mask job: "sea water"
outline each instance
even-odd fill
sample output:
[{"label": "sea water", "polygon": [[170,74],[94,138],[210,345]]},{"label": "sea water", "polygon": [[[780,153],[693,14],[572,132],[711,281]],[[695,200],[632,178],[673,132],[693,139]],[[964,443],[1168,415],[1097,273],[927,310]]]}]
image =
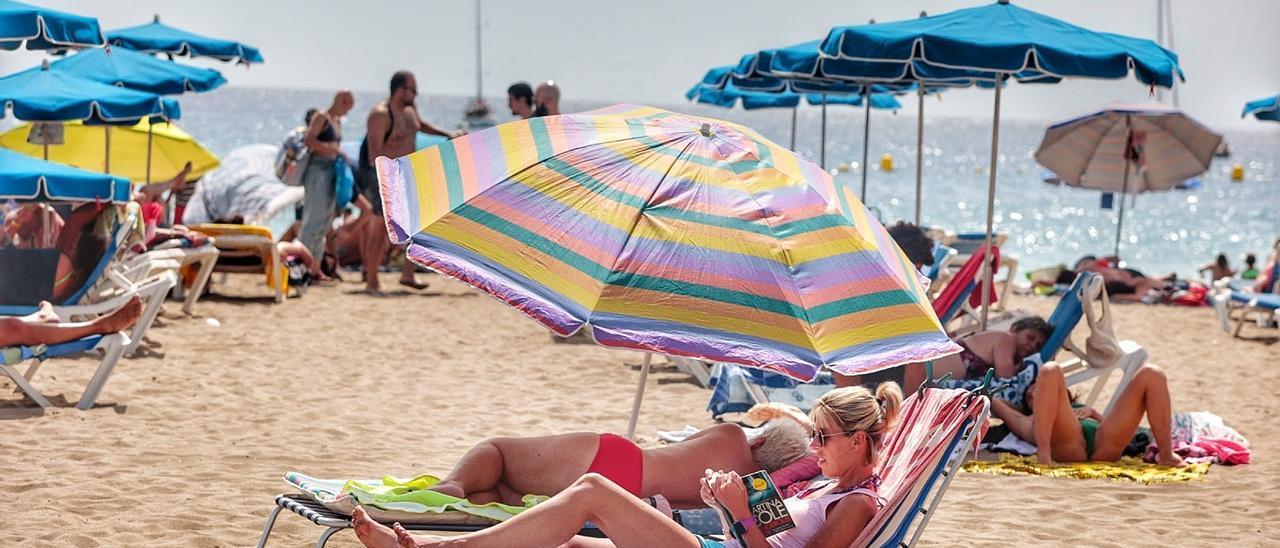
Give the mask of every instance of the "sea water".
[{"label": "sea water", "polygon": [[[1194,268],[1225,252],[1234,268],[1242,267],[1244,253],[1257,253],[1261,263],[1280,234],[1280,132],[1260,121],[1258,130],[1225,132],[1233,156],[1214,161],[1200,188],[1142,194],[1125,211],[1121,255],[1130,266],[1152,273],[1176,272],[1195,277]],[[1003,252],[1018,258],[1023,270],[1074,261],[1084,254],[1111,254],[1116,232],[1116,210],[1101,209],[1099,192],[1047,184],[1033,154],[1042,138],[1046,122],[1004,121],[1000,129],[999,165],[994,218],[996,231],[1009,235]],[[985,230],[991,134],[991,118],[926,117],[925,130],[922,224],[960,232]],[[207,94],[182,96],[183,118],[179,123],[217,155],[252,142],[278,144],[289,130],[300,125],[307,107],[326,108],[333,92],[306,90],[228,88]],[[914,112],[893,113],[873,111],[866,202],[885,224],[914,217],[916,128]],[[826,156],[828,169],[845,164],[851,169],[836,172],[836,180],[860,193],[863,111],[850,107],[829,107]],[[791,110],[775,109],[749,112],[678,103],[655,106],[742,123],[786,147],[790,140]],[[425,119],[450,130],[460,127],[467,97],[421,96],[418,102]],[[819,160],[820,119],[817,108],[803,108],[799,115],[796,148],[804,157]],[[344,139],[361,139],[368,110],[381,96],[377,92],[356,93],[356,105],[344,125]],[[490,98],[497,122],[512,120],[504,98]],[[1246,180],[1232,183],[1229,172],[1234,163],[1244,164]],[[895,158],[896,171],[879,170],[879,158],[887,152]],[[606,103],[564,103],[566,113],[598,107]]]}]

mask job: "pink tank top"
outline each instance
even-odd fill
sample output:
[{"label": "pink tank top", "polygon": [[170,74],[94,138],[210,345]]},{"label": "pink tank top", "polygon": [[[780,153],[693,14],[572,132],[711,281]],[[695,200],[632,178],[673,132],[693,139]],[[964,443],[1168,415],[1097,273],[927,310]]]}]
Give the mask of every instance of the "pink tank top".
[{"label": "pink tank top", "polygon": [[[766,539],[772,548],[802,548],[820,532],[826,521],[828,507],[845,496],[856,494],[867,495],[877,502],[877,507],[884,507],[885,501],[871,488],[858,487],[847,491],[825,494],[810,499],[802,498],[805,493],[785,499],[784,502],[795,524],[794,528],[782,532]],[[736,548],[740,546],[735,540],[729,539],[723,544],[727,548]],[[829,484],[823,483],[812,487],[806,492],[812,492]]]}]

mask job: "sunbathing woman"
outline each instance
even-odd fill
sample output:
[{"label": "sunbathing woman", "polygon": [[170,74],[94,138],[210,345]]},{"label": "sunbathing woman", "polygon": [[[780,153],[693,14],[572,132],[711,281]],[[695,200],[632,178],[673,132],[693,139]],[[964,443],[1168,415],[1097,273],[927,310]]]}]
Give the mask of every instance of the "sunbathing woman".
[{"label": "sunbathing woman", "polygon": [[[981,378],[990,368],[994,368],[996,378],[1010,378],[1017,373],[1025,358],[1039,351],[1052,332],[1052,327],[1040,317],[1032,316],[1015,321],[1008,331],[990,330],[972,334],[956,341],[964,350],[960,353],[933,360],[935,378],[950,373],[953,379]],[[924,381],[924,368],[917,363],[904,367],[904,385],[914,388]]]},{"label": "sunbathing woman", "polygon": [[[502,502],[518,506],[524,494],[551,495],[563,491],[586,473],[599,473],[636,497],[664,496],[675,508],[702,508],[698,482],[707,468],[747,474],[762,469],[772,472],[794,462],[807,454],[808,421],[801,415],[804,425],[785,419],[771,421],[753,439],[748,440],[742,428],[733,424],[721,424],[703,430],[678,443],[644,450],[627,439],[611,434],[580,433],[518,438],[495,438],[481,442],[465,454],[433,490],[477,503]],[[817,475],[814,468],[807,477]]]},{"label": "sunbathing woman", "polygon": [[1119,461],[1145,413],[1158,447],[1158,463],[1167,466],[1183,466],[1183,460],[1172,452],[1171,433],[1171,405],[1166,376],[1161,369],[1153,365],[1145,365],[1136,372],[1119,396],[1112,411],[1104,415],[1089,407],[1074,407],[1061,368],[1052,362],[1042,367],[1034,384],[1028,389],[1027,404],[1031,411],[1028,415],[1002,399],[992,399],[992,411],[1021,439],[1034,441],[1038,449],[1037,456],[1041,464],[1054,465],[1058,462]]},{"label": "sunbathing woman", "polygon": [[21,345],[56,344],[72,341],[92,335],[114,333],[128,328],[138,320],[142,312],[142,301],[135,296],[118,309],[108,314],[87,322],[70,323],[61,321],[55,313],[51,304],[47,302],[39,302],[39,310],[31,315],[19,317],[0,317],[0,347],[17,346]]},{"label": "sunbathing woman", "polygon": [[[705,470],[699,482],[702,500],[721,504],[730,512],[746,546],[850,546],[884,503],[875,493],[880,480],[873,472],[885,434],[895,422],[903,396],[892,382],[880,385],[874,395],[862,386],[835,389],[819,399],[810,413],[815,432],[810,446],[816,451],[822,471],[830,479],[784,501],[796,526],[766,540],[749,511],[746,490],[737,472]],[[377,548],[441,546],[453,544],[483,546],[615,546],[708,548],[739,545],[737,541],[721,542],[693,535],[656,509],[631,495],[621,486],[598,474],[586,474],[554,497],[502,523],[478,532],[451,538],[414,537],[397,525],[393,529],[376,523],[359,507],[351,519],[357,535],[366,546]],[[574,536],[588,520],[598,526],[609,538],[603,539],[578,538]]]}]

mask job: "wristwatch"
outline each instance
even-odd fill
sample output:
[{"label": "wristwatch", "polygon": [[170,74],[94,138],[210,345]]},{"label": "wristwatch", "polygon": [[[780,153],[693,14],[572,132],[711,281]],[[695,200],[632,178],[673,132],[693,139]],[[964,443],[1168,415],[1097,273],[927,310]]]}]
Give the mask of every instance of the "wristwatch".
[{"label": "wristwatch", "polygon": [[752,528],[757,527],[758,523],[756,518],[754,516],[750,516],[741,520],[734,522],[732,526],[733,530],[734,536],[740,538],[749,530]]}]

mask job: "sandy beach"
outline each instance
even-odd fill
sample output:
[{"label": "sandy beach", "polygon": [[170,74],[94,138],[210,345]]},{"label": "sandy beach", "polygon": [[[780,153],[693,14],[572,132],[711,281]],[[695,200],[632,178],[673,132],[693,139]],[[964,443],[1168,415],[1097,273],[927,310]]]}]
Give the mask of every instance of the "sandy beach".
[{"label": "sandy beach", "polygon": [[[554,344],[540,324],[460,283],[432,275],[430,290],[375,299],[358,293],[356,282],[311,289],[305,297],[273,306],[255,276],[238,276],[187,318],[173,301],[147,337],[140,357],[122,361],[93,409],[83,413],[72,408],[93,368],[88,361],[49,360],[35,381],[60,406],[42,414],[13,394],[0,401],[0,476],[5,477],[6,509],[0,513],[0,546],[246,546],[255,543],[275,495],[287,489],[280,476],[291,469],[322,478],[443,473],[471,444],[490,436],[543,434],[576,430],[624,431],[642,355],[583,344]],[[1213,468],[1205,479],[1193,483],[1156,485],[1104,481],[959,474],[922,538],[925,545],[1275,545],[1280,468],[1274,459],[1280,432],[1273,401],[1280,386],[1280,351],[1275,332],[1246,327],[1247,340],[1234,340],[1218,329],[1211,310],[1139,305],[1117,307],[1117,333],[1141,342],[1168,372],[1176,410],[1211,410],[1253,442],[1254,464]],[[655,430],[713,424],[704,408],[708,393],[674,370],[660,369],[651,377],[639,425],[640,444],[656,444]],[[294,515],[281,515],[268,546],[312,546],[322,529]],[[1053,299],[1018,298],[1009,305],[1048,313]],[[335,535],[329,546],[357,546],[350,532]]]}]

